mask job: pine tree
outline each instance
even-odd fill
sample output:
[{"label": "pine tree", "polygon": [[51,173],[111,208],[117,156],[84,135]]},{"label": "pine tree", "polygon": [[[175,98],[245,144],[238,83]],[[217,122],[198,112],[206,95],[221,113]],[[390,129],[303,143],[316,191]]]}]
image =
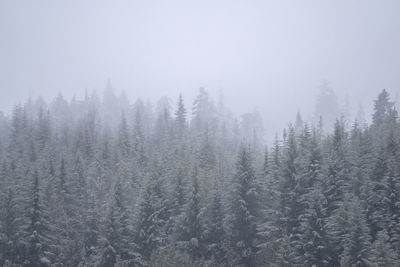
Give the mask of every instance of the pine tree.
[{"label": "pine tree", "polygon": [[13,189],[9,188],[6,196],[5,197],[2,208],[2,231],[6,237],[8,241],[14,241],[17,230],[16,228],[17,226],[17,207]]},{"label": "pine tree", "polygon": [[299,242],[300,220],[301,216],[304,214],[305,206],[303,202],[303,196],[305,193],[300,174],[300,166],[298,162],[298,148],[295,136],[294,129],[290,126],[285,148],[284,159],[282,167],[282,177],[280,187],[280,212],[281,216],[280,221],[282,225],[284,233],[289,237],[290,244],[292,247],[292,251],[296,254],[292,255],[292,260],[296,261],[302,253],[302,249]]},{"label": "pine tree", "polygon": [[33,176],[32,200],[32,205],[30,217],[31,223],[30,221],[30,226],[28,232],[33,233],[34,231],[39,232],[37,231],[41,232],[42,228],[41,221],[41,209],[40,205],[39,184],[39,175],[37,170],[35,170]]},{"label": "pine tree", "polygon": [[[74,196],[74,187],[71,175],[70,170],[67,166],[66,160],[62,157],[60,164],[58,173],[57,193],[57,204],[54,208],[54,225],[55,223],[54,230],[58,236],[56,246],[57,253],[61,253],[57,257],[60,261],[68,262],[73,265],[78,263],[81,259],[80,253],[74,253],[78,248],[83,237],[83,229],[78,215],[80,207],[79,206],[78,198]],[[80,231],[76,231],[76,229],[80,229]]]},{"label": "pine tree", "polygon": [[162,178],[159,168],[156,163],[152,175],[148,177],[148,178],[141,194],[137,210],[135,226],[136,225],[134,241],[136,248],[136,252],[139,254],[143,261],[148,263],[153,252],[157,249],[165,245],[166,237],[166,232],[165,228],[167,217],[167,204],[164,197],[164,193],[161,186]]},{"label": "pine tree", "polygon": [[175,112],[175,119],[177,131],[178,136],[181,137],[186,127],[186,109],[184,105],[183,99],[181,94],[180,93],[177,105],[177,109]]},{"label": "pine tree", "polygon": [[192,112],[195,117],[199,119],[201,117],[205,115],[205,111],[206,112],[210,111],[208,109],[210,105],[209,98],[209,96],[206,90],[202,87],[200,87],[199,92],[199,93],[195,99],[194,103],[193,104],[193,112]]},{"label": "pine tree", "polygon": [[111,246],[107,240],[105,240],[104,243],[104,245],[101,256],[97,263],[96,262],[95,267],[114,267],[117,261],[117,255],[115,249]]},{"label": "pine tree", "polygon": [[171,117],[170,116],[169,109],[165,108],[164,108],[163,112],[160,112],[157,119],[154,132],[154,145],[158,147],[158,149],[161,153],[165,153],[169,148],[171,143],[170,141],[173,137],[173,129],[171,121],[172,121]]},{"label": "pine tree", "polygon": [[173,195],[173,203],[172,201],[173,207],[173,213],[176,217],[182,213],[184,204],[185,202],[185,192],[186,190],[184,182],[184,176],[182,168],[179,168],[179,169],[176,176],[175,185]]},{"label": "pine tree", "polygon": [[250,154],[248,149],[244,146],[242,146],[239,152],[236,167],[236,171],[232,183],[233,188],[231,194],[230,210],[228,215],[230,222],[230,237],[232,246],[234,250],[240,258],[241,264],[248,266],[254,266],[255,262],[257,235],[257,220],[259,209],[259,204],[257,200],[257,193],[255,181],[255,173],[253,168]]},{"label": "pine tree", "polygon": [[304,216],[301,221],[300,232],[301,230],[300,239],[304,253],[301,259],[301,264],[304,266],[332,266],[332,244],[329,243],[330,239],[328,235],[328,226],[326,208],[327,201],[319,190],[316,189],[308,195],[308,207]]},{"label": "pine tree", "polygon": [[133,155],[138,163],[139,166],[144,167],[146,163],[145,146],[145,138],[144,111],[145,108],[143,102],[139,100],[135,102],[134,111],[134,116],[133,114],[134,119],[132,133],[133,131],[132,142],[132,151]]},{"label": "pine tree", "polygon": [[212,201],[209,208],[207,224],[206,225],[207,230],[206,233],[206,242],[208,246],[208,251],[210,256],[215,259],[216,263],[222,264],[222,261],[225,255],[225,247],[224,240],[226,240],[225,234],[224,223],[224,211],[222,206],[222,202],[219,190],[215,185]]},{"label": "pine tree", "polygon": [[198,182],[197,173],[197,169],[195,169],[192,179],[191,188],[187,201],[187,203],[182,214],[181,220],[177,230],[178,232],[177,242],[179,247],[181,247],[188,252],[191,256],[193,260],[195,260],[201,257],[203,253],[204,249],[204,238],[203,234],[204,228],[202,218],[203,213],[200,204],[200,190]]},{"label": "pine tree", "polygon": [[397,167],[399,161],[395,161],[398,163],[393,162],[389,163],[389,167],[387,175],[384,178],[385,190],[384,198],[383,200],[385,204],[386,209],[385,210],[384,218],[386,218],[386,222],[384,222],[385,227],[390,237],[390,241],[398,253],[400,250],[400,209],[399,211],[400,203],[400,176],[397,172],[395,168]]},{"label": "pine tree", "polygon": [[203,135],[202,139],[200,141],[200,146],[198,158],[199,163],[199,167],[204,171],[208,172],[212,171],[215,167],[216,162],[215,155],[215,150],[212,138],[210,136],[210,132],[208,126],[206,126]]},{"label": "pine tree", "polygon": [[280,201],[280,187],[282,156],[281,150],[282,149],[276,136],[275,139],[270,156],[266,150],[264,157],[263,172],[265,178],[264,189],[260,197],[261,201],[260,216],[261,223],[258,227],[258,234],[260,237],[260,243],[258,246],[266,262],[275,262],[280,245],[279,241],[282,236],[282,232],[280,220],[281,220]]},{"label": "pine tree", "polygon": [[91,196],[88,201],[88,207],[87,211],[88,213],[86,217],[84,237],[84,241],[85,253],[86,257],[90,257],[91,256],[95,253],[98,246],[100,233],[98,217],[99,217],[95,204],[95,200],[94,196]]},{"label": "pine tree", "polygon": [[380,148],[378,153],[377,153],[371,176],[371,179],[369,184],[367,201],[368,205],[367,216],[367,221],[371,230],[371,234],[373,238],[376,238],[377,233],[382,230],[384,226],[382,220],[386,209],[384,200],[385,192],[385,178],[388,171],[388,166],[386,153],[384,148]]},{"label": "pine tree", "polygon": [[337,120],[334,127],[334,132],[330,140],[329,149],[327,157],[325,173],[324,174],[325,178],[323,182],[323,186],[324,194],[327,199],[328,203],[327,211],[329,216],[333,214],[344,197],[345,193],[349,190],[349,173],[350,171],[348,159],[348,150],[347,135],[345,131],[343,122]]},{"label": "pine tree", "polygon": [[373,126],[378,127],[382,126],[387,120],[391,111],[394,106],[394,103],[390,101],[390,97],[388,92],[384,89],[383,89],[381,93],[378,95],[378,99],[374,101],[374,112],[372,116],[373,122]]},{"label": "pine tree", "polygon": [[0,255],[2,255],[2,259],[7,260],[11,262],[15,262],[18,256],[15,249],[18,241],[17,236],[18,219],[17,214],[17,204],[13,189],[9,187],[7,194],[2,202],[1,208],[1,227],[0,229],[2,242],[1,240],[0,244],[2,253]]},{"label": "pine tree", "polygon": [[270,195],[270,200],[272,200],[267,202],[272,203],[271,208],[275,210],[278,209],[278,202],[280,198],[279,186],[282,169],[282,147],[281,147],[277,136],[276,135],[271,154],[271,159],[269,165],[269,169],[267,178],[268,188],[268,192]]},{"label": "pine tree", "polygon": [[123,259],[127,259],[131,257],[130,252],[131,239],[127,212],[126,205],[125,195],[124,194],[122,185],[120,180],[118,180],[115,186],[114,197],[112,205],[110,209],[109,215],[107,223],[107,239],[118,255]]},{"label": "pine tree", "polygon": [[315,109],[315,113],[314,115],[316,119],[323,118],[324,123],[324,127],[329,133],[334,127],[335,121],[339,115],[339,108],[337,102],[337,98],[333,89],[329,86],[328,82],[324,80],[320,86]]},{"label": "pine tree", "polygon": [[388,235],[385,230],[378,232],[377,237],[371,248],[371,252],[369,257],[369,261],[373,267],[395,267],[400,265],[400,262],[398,256],[395,252],[390,244]]},{"label": "pine tree", "polygon": [[347,234],[342,242],[344,249],[341,256],[341,266],[346,267],[350,267],[354,266],[359,267],[366,267],[370,266],[369,258],[370,248],[371,248],[369,230],[367,226],[365,216],[361,210],[360,212],[360,202],[356,200],[352,203],[350,203],[348,218],[348,222],[349,226],[346,230],[347,230]]},{"label": "pine tree", "polygon": [[130,139],[129,130],[125,116],[125,114],[122,114],[120,126],[119,130],[118,147],[121,154],[121,157],[124,158],[129,157],[131,152],[131,144]]},{"label": "pine tree", "polygon": [[30,225],[28,231],[29,237],[29,241],[27,259],[29,262],[29,266],[36,267],[40,267],[49,265],[49,261],[45,257],[45,252],[46,246],[43,242],[46,240],[44,232],[46,227],[43,220],[42,209],[40,200],[39,185],[39,175],[36,169],[33,174],[33,179],[31,195],[31,201],[32,205],[30,211]]},{"label": "pine tree", "polygon": [[298,136],[302,133],[304,124],[302,117],[299,111],[298,110],[296,117],[295,125],[294,128],[296,135],[297,136]]},{"label": "pine tree", "polygon": [[42,108],[40,108],[38,117],[37,122],[37,126],[35,130],[35,141],[37,145],[39,152],[42,152],[48,145],[51,139],[52,129],[51,127],[50,116],[49,112],[46,113]]}]

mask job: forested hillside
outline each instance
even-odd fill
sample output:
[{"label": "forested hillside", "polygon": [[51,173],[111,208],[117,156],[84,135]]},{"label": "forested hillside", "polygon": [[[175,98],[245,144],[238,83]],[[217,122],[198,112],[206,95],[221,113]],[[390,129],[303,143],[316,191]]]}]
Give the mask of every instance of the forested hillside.
[{"label": "forested hillside", "polygon": [[203,88],[192,105],[186,104],[182,95],[172,108],[168,98],[162,98],[156,105],[138,100],[131,104],[123,94],[117,97],[109,87],[101,98],[94,93],[81,100],[66,101],[61,95],[49,103],[39,99],[16,105],[10,115],[0,115],[0,266],[92,266],[101,267],[124,266],[356,266],[400,266],[400,124],[397,113],[388,93],[384,89],[376,99],[370,125],[337,118],[333,132],[324,131],[323,119],[316,125],[299,120],[285,129],[267,149],[263,141],[262,119],[255,111],[236,119],[220,100],[216,105]]}]

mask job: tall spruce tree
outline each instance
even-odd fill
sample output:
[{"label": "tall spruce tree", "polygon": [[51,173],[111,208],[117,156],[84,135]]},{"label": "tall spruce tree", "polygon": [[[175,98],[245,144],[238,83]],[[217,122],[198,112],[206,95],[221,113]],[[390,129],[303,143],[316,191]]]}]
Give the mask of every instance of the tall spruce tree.
[{"label": "tall spruce tree", "polygon": [[251,156],[249,150],[246,146],[242,145],[238,154],[238,158],[236,164],[236,171],[232,181],[232,188],[230,204],[230,209],[228,215],[228,219],[230,222],[230,229],[229,233],[232,247],[240,259],[240,263],[246,266],[253,266],[257,263],[255,261],[257,250],[257,221],[259,210],[258,196],[255,173],[252,164]]},{"label": "tall spruce tree", "polygon": [[186,110],[183,99],[182,95],[180,94],[178,99],[177,108],[175,112],[175,116],[176,128],[177,134],[179,138],[182,138],[182,136],[186,127]]},{"label": "tall spruce tree", "polygon": [[200,190],[198,180],[198,175],[197,168],[195,168],[192,178],[189,195],[180,221],[180,224],[177,229],[178,233],[178,245],[188,252],[191,256],[193,260],[200,258],[204,252],[204,227],[202,219],[203,211],[200,201]]},{"label": "tall spruce tree", "polygon": [[148,263],[153,252],[158,248],[165,246],[166,238],[167,209],[168,205],[165,199],[165,194],[162,187],[162,180],[160,168],[155,162],[153,169],[152,174],[148,177],[141,194],[137,209],[135,228],[135,234],[134,241],[136,248],[136,252],[143,261],[144,265]]},{"label": "tall spruce tree", "polygon": [[45,243],[46,239],[45,234],[46,227],[42,213],[43,209],[40,199],[40,194],[39,175],[36,169],[33,174],[33,179],[31,193],[31,199],[30,220],[30,225],[28,229],[29,242],[28,247],[27,255],[27,259],[29,262],[29,266],[36,267],[40,267],[49,266],[49,260],[45,256],[45,251],[47,247]]},{"label": "tall spruce tree", "polygon": [[301,217],[304,213],[305,206],[303,202],[304,188],[302,184],[302,177],[300,171],[300,166],[298,160],[298,147],[295,135],[294,129],[290,126],[288,136],[285,144],[284,159],[282,166],[282,176],[280,186],[280,211],[281,215],[280,222],[283,227],[283,233],[289,237],[290,246],[292,247],[291,251],[294,253],[291,257],[293,261],[293,264],[300,259],[298,258],[302,253],[302,249],[299,242],[300,222]]}]

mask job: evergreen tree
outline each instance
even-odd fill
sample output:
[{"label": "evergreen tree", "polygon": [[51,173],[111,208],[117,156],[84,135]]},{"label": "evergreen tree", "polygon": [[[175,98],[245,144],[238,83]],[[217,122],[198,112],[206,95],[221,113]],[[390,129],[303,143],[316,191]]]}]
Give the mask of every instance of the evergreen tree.
[{"label": "evergreen tree", "polygon": [[175,119],[177,131],[178,136],[181,138],[186,126],[186,109],[184,105],[183,99],[181,94],[180,93],[175,114]]},{"label": "evergreen tree", "polygon": [[173,197],[172,203],[173,215],[175,216],[179,216],[183,212],[183,208],[185,201],[186,190],[184,182],[184,174],[182,168],[177,167],[179,168],[177,172],[176,179],[174,185],[174,189],[172,199]]},{"label": "evergreen tree", "polygon": [[117,261],[117,257],[115,249],[110,245],[108,241],[104,241],[104,245],[100,259],[98,261],[95,265],[97,267],[114,267]]},{"label": "evergreen tree", "polygon": [[334,132],[332,136],[330,141],[326,164],[325,174],[325,179],[323,182],[323,186],[324,194],[327,199],[328,203],[327,211],[329,216],[333,214],[340,204],[341,201],[343,201],[344,195],[347,191],[349,186],[349,171],[350,171],[348,162],[347,137],[345,131],[343,122],[337,120],[334,127]]},{"label": "evergreen tree", "polygon": [[204,248],[204,238],[203,234],[204,228],[201,216],[203,215],[202,209],[200,205],[200,196],[198,180],[197,175],[197,169],[195,169],[192,180],[191,187],[188,198],[187,203],[183,212],[178,229],[178,246],[186,250],[191,256],[193,260],[197,259],[202,256]]},{"label": "evergreen tree", "polygon": [[14,193],[13,189],[9,188],[7,194],[2,202],[3,203],[1,213],[1,226],[0,230],[1,234],[1,249],[2,253],[0,253],[1,257],[4,261],[15,262],[18,257],[16,249],[17,239],[17,230],[18,225],[17,208],[17,204]]},{"label": "evergreen tree", "polygon": [[280,222],[283,228],[284,233],[289,237],[290,245],[292,246],[292,250],[295,254],[291,256],[294,263],[302,253],[302,249],[299,242],[300,224],[300,219],[304,212],[305,206],[303,202],[303,196],[305,193],[300,173],[300,166],[298,162],[298,149],[295,137],[294,129],[290,126],[289,132],[285,146],[285,150],[284,159],[282,167],[282,177],[280,187],[280,211],[281,215]]},{"label": "evergreen tree", "polygon": [[35,267],[50,266],[49,261],[45,257],[45,251],[46,247],[43,241],[45,241],[45,234],[44,236],[45,226],[42,214],[42,208],[40,200],[39,183],[39,175],[37,170],[35,170],[33,175],[33,179],[31,195],[31,200],[32,206],[30,212],[30,226],[28,230],[29,236],[29,241],[27,259],[29,262],[29,266]]},{"label": "evergreen tree", "polygon": [[400,262],[397,255],[390,244],[388,235],[385,230],[378,232],[376,241],[372,245],[371,249],[371,253],[369,257],[369,261],[373,267],[392,267],[399,266]]},{"label": "evergreen tree", "polygon": [[394,103],[390,101],[389,93],[384,89],[383,89],[381,93],[378,96],[377,100],[375,100],[374,105],[374,112],[372,116],[373,122],[373,126],[378,127],[382,126],[387,120],[391,111],[394,107]]},{"label": "evergreen tree", "polygon": [[107,224],[107,239],[112,247],[115,249],[117,255],[124,259],[130,258],[130,244],[131,242],[129,225],[126,206],[124,193],[123,192],[123,188],[120,180],[118,180],[115,186],[114,199],[111,207],[109,213]]},{"label": "evergreen tree", "polygon": [[365,267],[370,266],[369,258],[370,248],[371,248],[369,231],[366,223],[365,216],[361,210],[360,212],[360,204],[357,200],[352,203],[350,203],[348,219],[349,226],[347,229],[347,233],[343,242],[344,248],[343,252],[341,256],[341,266],[348,267],[356,266],[359,267]]},{"label": "evergreen tree", "polygon": [[300,113],[301,112],[297,112],[295,124],[294,129],[297,136],[298,136],[302,133],[304,124],[302,117]]},{"label": "evergreen tree", "polygon": [[259,210],[259,204],[257,200],[257,193],[255,181],[255,173],[253,168],[250,154],[248,148],[242,146],[239,152],[236,167],[236,172],[233,179],[232,184],[231,200],[230,205],[229,218],[231,225],[230,234],[231,243],[234,250],[240,258],[241,264],[248,266],[254,266],[255,261],[257,238],[257,218]]},{"label": "evergreen tree", "polygon": [[137,210],[135,226],[135,236],[134,240],[136,248],[136,252],[139,254],[143,261],[148,263],[152,254],[156,249],[164,246],[166,239],[166,232],[165,228],[167,216],[167,204],[164,197],[164,193],[161,184],[161,174],[159,168],[156,163],[154,172],[148,178],[141,194]]},{"label": "evergreen tree", "polygon": [[126,119],[124,114],[122,114],[119,133],[118,144],[119,150],[121,153],[122,158],[125,158],[130,156],[131,149],[131,145],[129,131]]},{"label": "evergreen tree", "polygon": [[329,243],[330,239],[328,232],[328,227],[326,208],[327,201],[318,189],[317,189],[308,195],[308,207],[304,216],[302,219],[300,228],[301,232],[300,239],[304,253],[301,260],[301,264],[304,266],[332,266],[332,244]]},{"label": "evergreen tree", "polygon": [[89,198],[86,220],[85,225],[84,239],[85,255],[88,257],[92,256],[96,251],[95,251],[98,245],[99,241],[100,230],[99,229],[98,213],[96,209],[94,195]]},{"label": "evergreen tree", "polygon": [[207,228],[206,233],[206,242],[208,246],[208,251],[210,256],[215,259],[216,263],[222,264],[223,259],[225,255],[225,247],[224,240],[226,240],[225,234],[224,223],[224,211],[222,206],[222,202],[219,190],[216,186],[214,190],[212,201],[209,208],[209,212],[206,228]]},{"label": "evergreen tree", "polygon": [[371,230],[371,234],[374,239],[378,232],[382,230],[384,226],[383,223],[382,218],[384,215],[386,209],[384,200],[385,192],[385,177],[388,171],[387,161],[387,157],[385,153],[385,149],[381,148],[379,152],[376,157],[374,165],[371,176],[371,180],[369,184],[367,201],[368,205],[367,214],[367,221]]},{"label": "evergreen tree", "polygon": [[[336,95],[333,89],[329,86],[328,82],[324,80],[319,87],[319,93],[317,96],[315,111],[314,115],[316,120],[323,119],[324,123],[323,125],[325,129],[329,132],[334,128],[334,124],[339,115],[339,109]],[[322,122],[320,125],[322,126]]]}]

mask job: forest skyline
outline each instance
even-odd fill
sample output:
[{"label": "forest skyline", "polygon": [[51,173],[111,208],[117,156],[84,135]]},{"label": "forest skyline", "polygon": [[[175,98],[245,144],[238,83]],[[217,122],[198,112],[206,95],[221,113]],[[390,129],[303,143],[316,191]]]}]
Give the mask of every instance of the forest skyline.
[{"label": "forest skyline", "polygon": [[[204,86],[215,100],[222,89],[227,106],[238,115],[256,108],[265,120],[265,126],[274,132],[284,128],[298,110],[305,115],[313,112],[315,98],[323,78],[328,81],[342,103],[348,98],[355,113],[360,102],[368,114],[372,112],[369,105],[381,89],[388,89],[395,101],[400,97],[400,82],[396,70],[400,69],[400,58],[399,17],[396,11],[400,9],[400,3],[395,0],[377,1],[367,0],[323,2],[315,0],[295,1],[213,1],[189,2],[180,0],[144,2],[140,1],[118,0],[113,2],[88,0],[83,3],[77,0],[58,2],[42,0],[34,4],[27,0],[13,1],[0,1],[0,59],[0,109],[10,110],[12,106],[30,93],[35,98],[42,95],[48,102],[60,92],[69,100],[75,95],[79,98],[84,97],[85,89],[102,91],[109,77],[117,90],[125,91],[131,101],[137,97],[155,102],[164,94],[175,99],[181,92],[188,103],[194,101],[198,88]],[[286,109],[280,108],[284,102]],[[279,118],[273,115],[279,113]]]}]

